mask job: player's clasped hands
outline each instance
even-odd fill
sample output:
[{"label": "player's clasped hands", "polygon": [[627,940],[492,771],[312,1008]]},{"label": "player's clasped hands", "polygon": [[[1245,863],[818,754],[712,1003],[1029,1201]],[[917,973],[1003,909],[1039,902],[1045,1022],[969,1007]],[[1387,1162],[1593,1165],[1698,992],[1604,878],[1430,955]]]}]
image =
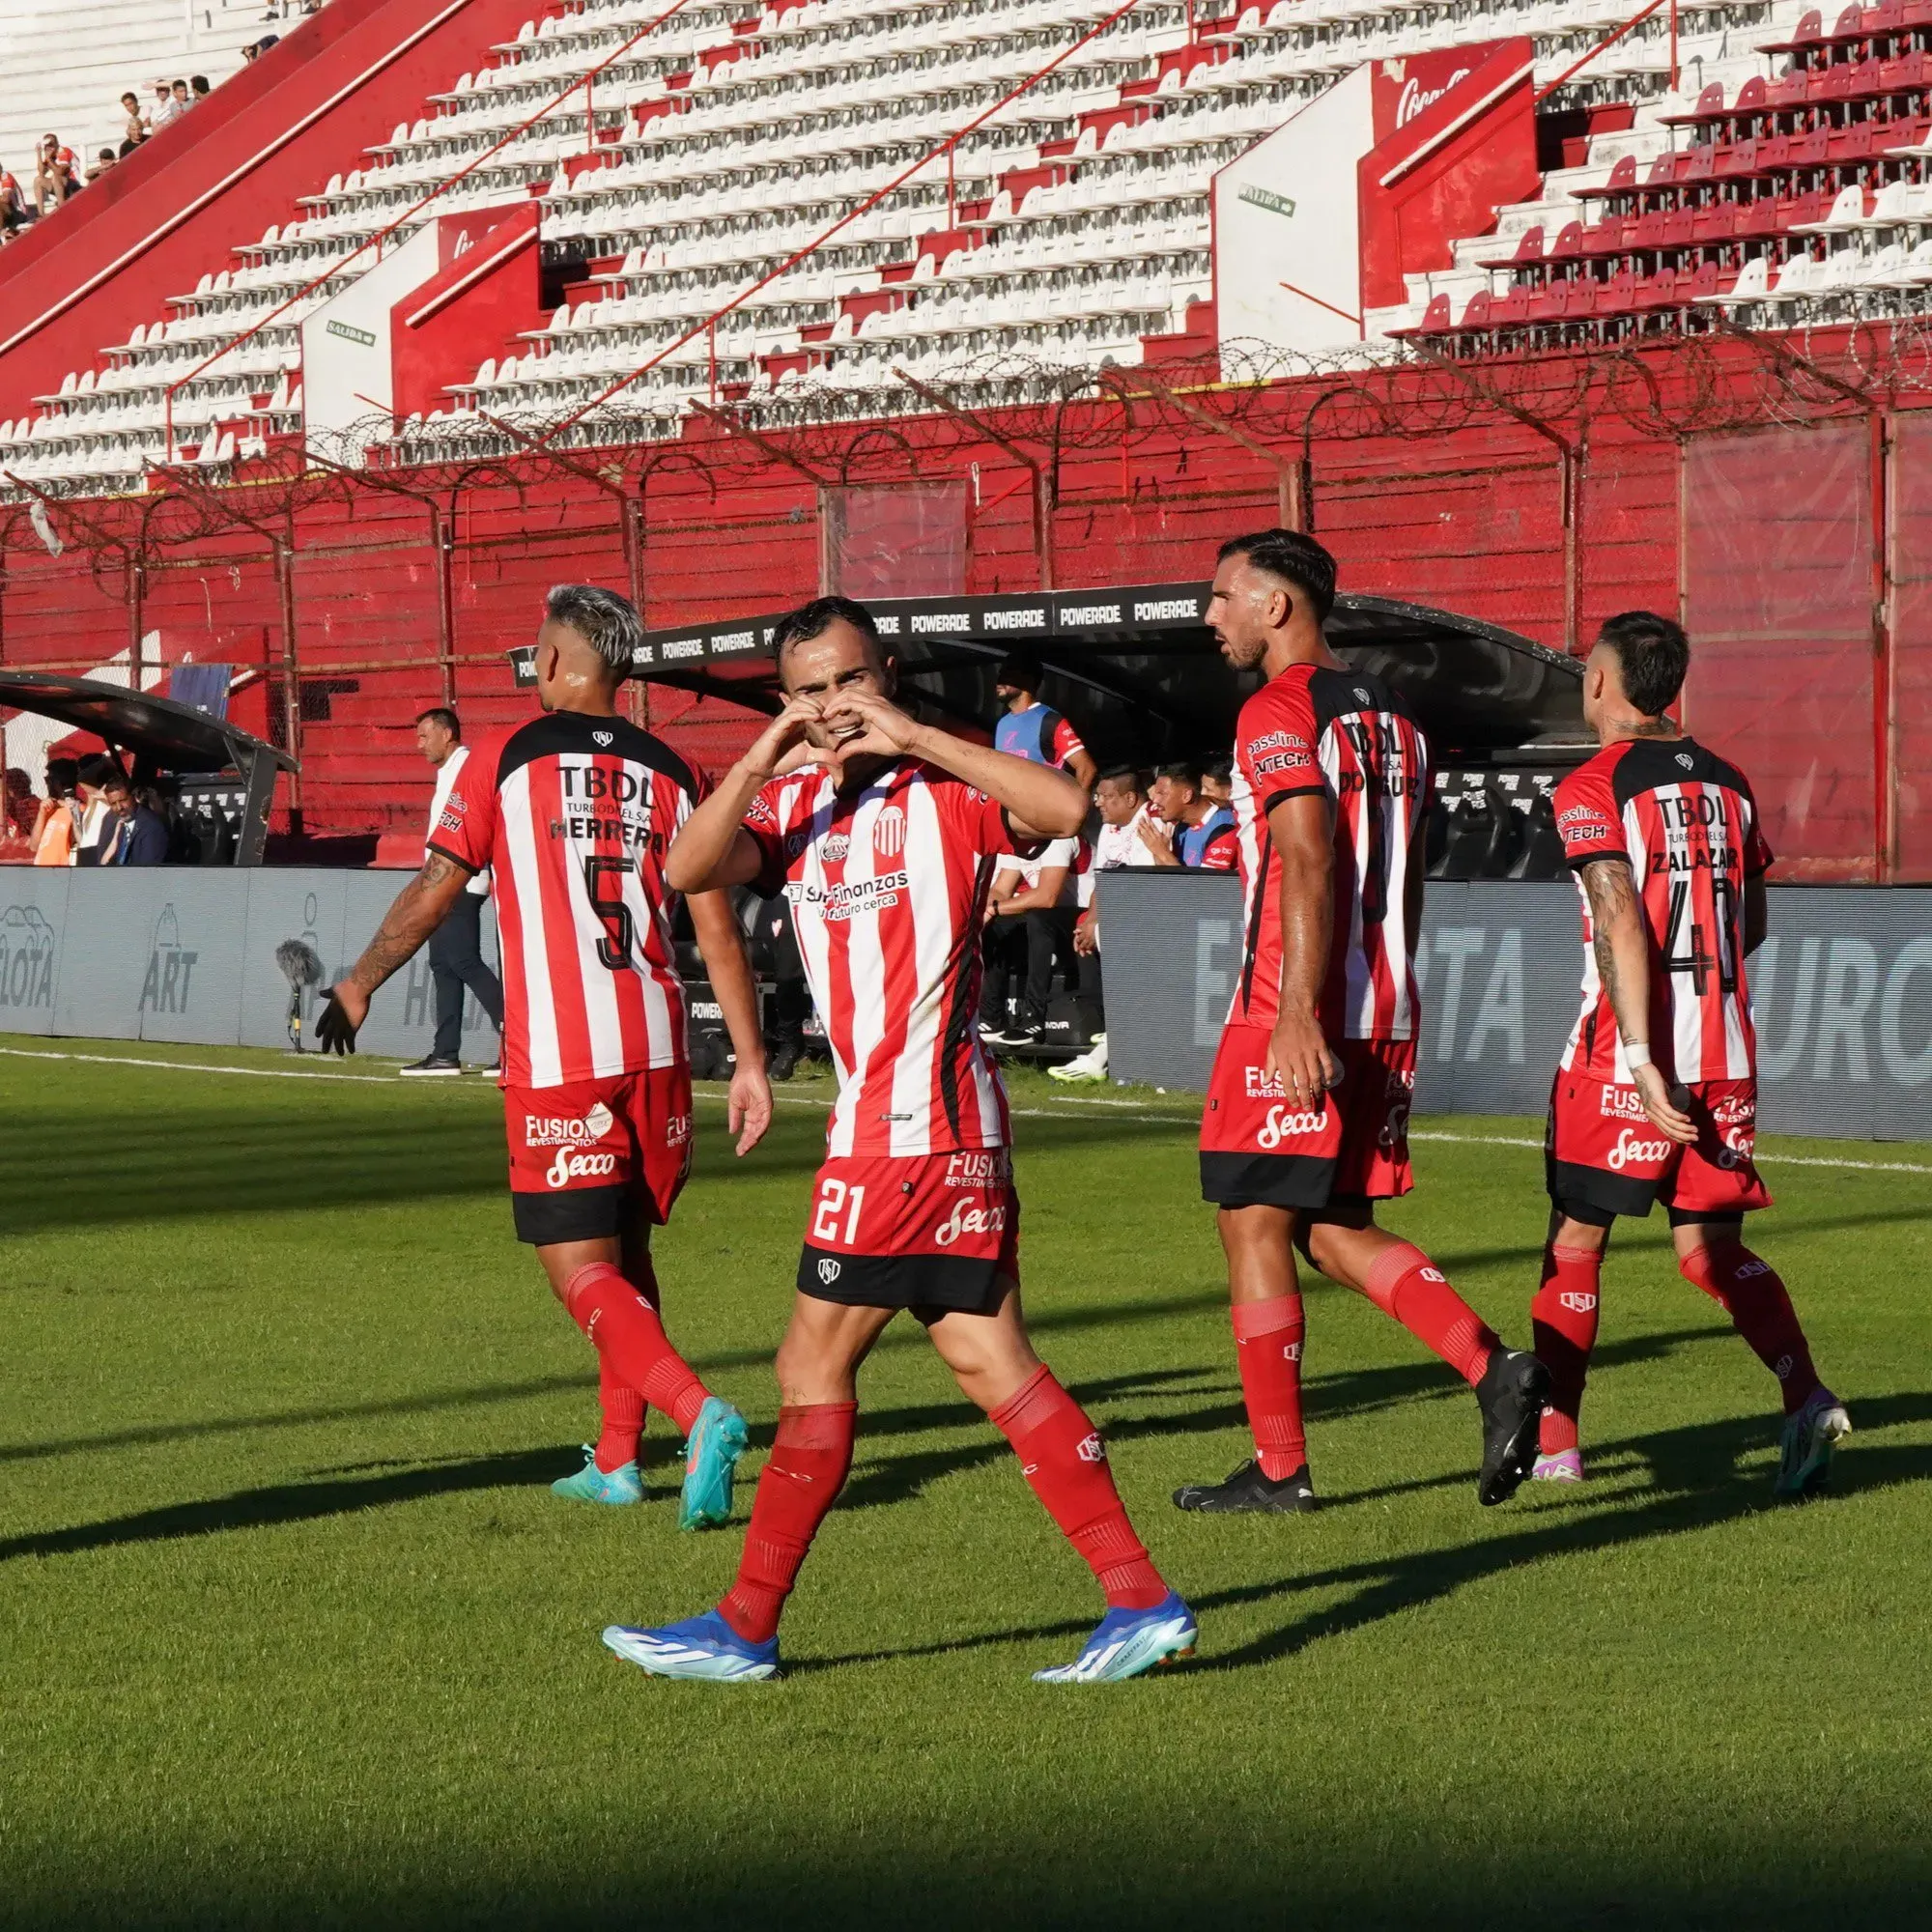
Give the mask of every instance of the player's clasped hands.
[{"label": "player's clasped hands", "polygon": [[825,708],[823,722],[838,763],[860,756],[896,757],[911,751],[919,729],[918,722],[876,692],[857,687],[838,692]]}]

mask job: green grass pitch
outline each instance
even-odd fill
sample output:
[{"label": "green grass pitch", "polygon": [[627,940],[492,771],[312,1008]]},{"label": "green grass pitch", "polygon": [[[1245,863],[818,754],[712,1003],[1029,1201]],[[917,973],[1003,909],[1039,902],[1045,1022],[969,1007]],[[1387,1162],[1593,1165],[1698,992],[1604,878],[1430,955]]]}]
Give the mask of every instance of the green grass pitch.
[{"label": "green grass pitch", "polygon": [[[600,1626],[693,1613],[727,1586],[740,1536],[675,1533],[673,1439],[654,1417],[645,1507],[599,1512],[549,1496],[594,1427],[594,1362],[509,1232],[497,1099],[483,1084],[396,1083],[382,1062],[307,1079],[247,1077],[116,1060],[290,1068],[286,1055],[8,1039],[0,1061],[0,1924],[1254,1925],[1908,1926],[1932,1921],[1928,1505],[1932,1500],[1932,1373],[1924,1347],[1932,1150],[1777,1142],[1768,1172],[1781,1203],[1758,1227],[1857,1425],[1829,1499],[1775,1508],[1773,1384],[1669,1259],[1662,1220],[1626,1230],[1606,1272],[1604,1340],[1584,1425],[1598,1481],[1479,1511],[1474,1402],[1401,1330],[1340,1290],[1310,1291],[1311,1452],[1325,1510],[1306,1520],[1184,1519],[1166,1500],[1181,1480],[1219,1477],[1246,1453],[1212,1223],[1197,1197],[1188,1102],[1074,1104],[1036,1078],[1017,1084],[1026,1296],[1040,1349],[1108,1431],[1122,1489],[1159,1563],[1201,1613],[1201,1654],[1178,1671],[1116,1689],[1035,1686],[1030,1671],[1071,1655],[1099,1609],[1093,1583],[908,1320],[866,1371],[858,1463],[786,1619],[787,1679],[736,1690],[650,1681],[603,1650]],[[754,1423],[753,1475],[776,1410],[768,1361],[783,1321],[823,1114],[796,1085],[764,1150],[734,1165],[715,1093],[700,1101],[698,1172],[658,1251],[672,1337]],[[1423,1242],[1509,1338],[1523,1342],[1546,1207],[1529,1122],[1431,1120],[1396,1227]]]}]

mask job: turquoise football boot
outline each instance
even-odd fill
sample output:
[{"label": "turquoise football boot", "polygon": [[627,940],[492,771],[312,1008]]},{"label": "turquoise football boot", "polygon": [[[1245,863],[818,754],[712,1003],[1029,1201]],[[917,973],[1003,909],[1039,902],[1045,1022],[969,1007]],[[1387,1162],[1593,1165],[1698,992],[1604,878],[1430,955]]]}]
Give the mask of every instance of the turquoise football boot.
[{"label": "turquoise football boot", "polygon": [[729,1520],[735,1468],[748,1444],[748,1428],[744,1417],[733,1406],[715,1396],[707,1397],[685,1444],[686,1471],[680,1496],[679,1528],[689,1530],[721,1527]]},{"label": "turquoise football boot", "polygon": [[551,1486],[553,1494],[564,1500],[601,1504],[623,1505],[639,1503],[643,1499],[644,1488],[637,1461],[629,1462],[608,1472],[598,1468],[593,1445],[583,1445],[584,1465],[577,1474],[554,1481]]}]

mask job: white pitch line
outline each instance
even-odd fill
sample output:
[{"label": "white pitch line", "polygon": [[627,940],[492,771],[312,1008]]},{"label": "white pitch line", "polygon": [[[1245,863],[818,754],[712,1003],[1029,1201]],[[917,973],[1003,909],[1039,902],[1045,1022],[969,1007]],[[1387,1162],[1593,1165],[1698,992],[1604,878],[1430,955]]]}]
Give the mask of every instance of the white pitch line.
[{"label": "white pitch line", "polygon": [[[254,1077],[286,1078],[391,1085],[399,1076],[178,1062],[141,1057],[0,1047],[0,1056]],[[1756,1157],[1763,1163],[1866,1172],[1932,1175],[1932,1165],[1763,1152]],[[1411,1140],[1472,1146],[1492,1146],[1539,1151],[1545,1146],[1541,1139],[1468,1134],[1418,1129],[1410,1131]],[[1086,1100],[1075,1103],[1135,1110],[1133,1118],[1151,1124],[1197,1125],[1197,1118],[1148,1114],[1137,1111],[1141,1102]],[[1081,1117],[1055,1109],[1011,1107],[1012,1118],[1065,1121]],[[774,1102],[829,1111],[834,1102],[817,1096],[774,1094]],[[495,1085],[480,1079],[467,1083],[473,1090]],[[724,1098],[723,1090],[699,1094],[706,1098]]]}]

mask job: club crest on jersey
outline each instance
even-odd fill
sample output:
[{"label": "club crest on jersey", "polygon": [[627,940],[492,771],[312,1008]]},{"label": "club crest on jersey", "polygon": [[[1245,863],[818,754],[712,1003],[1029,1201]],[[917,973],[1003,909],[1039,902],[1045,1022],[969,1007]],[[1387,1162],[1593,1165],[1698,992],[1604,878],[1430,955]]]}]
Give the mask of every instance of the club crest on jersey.
[{"label": "club crest on jersey", "polygon": [[850,840],[847,835],[841,833],[828,836],[823,842],[823,856],[826,862],[836,864],[844,862],[849,855]]},{"label": "club crest on jersey", "polygon": [[840,1262],[831,1258],[821,1258],[817,1264],[817,1274],[822,1284],[830,1286],[838,1280],[842,1270]]},{"label": "club crest on jersey", "polygon": [[1365,706],[1369,705],[1372,701],[1370,693],[1366,689],[1355,687],[1353,694],[1358,702]]},{"label": "club crest on jersey", "polygon": [[593,730],[591,735],[594,744],[603,749],[608,749],[614,744],[614,733],[607,730]]},{"label": "club crest on jersey", "polygon": [[875,853],[886,858],[895,858],[903,850],[905,842],[905,818],[902,810],[895,805],[889,805],[880,810],[874,821],[872,829],[872,842]]},{"label": "club crest on jersey", "polygon": [[787,834],[784,840],[784,850],[787,860],[796,859],[803,853],[810,842],[810,832],[801,830]]},{"label": "club crest on jersey", "polygon": [[1675,760],[1680,767],[1687,771],[1692,768],[1694,761],[1690,753],[1680,753],[1675,755]]}]

